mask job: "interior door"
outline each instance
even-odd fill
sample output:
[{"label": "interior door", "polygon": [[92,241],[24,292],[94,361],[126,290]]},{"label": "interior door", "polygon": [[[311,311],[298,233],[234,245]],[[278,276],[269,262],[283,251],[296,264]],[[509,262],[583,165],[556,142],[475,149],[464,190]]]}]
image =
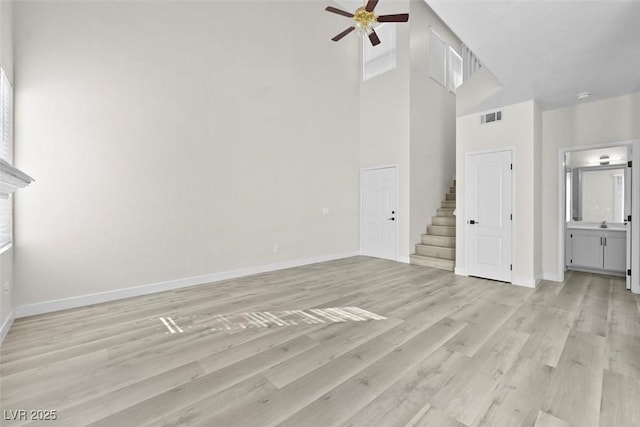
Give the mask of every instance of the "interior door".
[{"label": "interior door", "polygon": [[397,210],[396,206],[397,200],[397,172],[395,167],[368,169],[362,171],[361,205],[362,243],[361,251],[363,255],[396,260],[397,258]]},{"label": "interior door", "polygon": [[467,238],[466,253],[468,264],[468,274],[475,276],[508,282],[512,280],[511,264],[512,242],[512,150],[467,155],[466,192],[466,234]]}]

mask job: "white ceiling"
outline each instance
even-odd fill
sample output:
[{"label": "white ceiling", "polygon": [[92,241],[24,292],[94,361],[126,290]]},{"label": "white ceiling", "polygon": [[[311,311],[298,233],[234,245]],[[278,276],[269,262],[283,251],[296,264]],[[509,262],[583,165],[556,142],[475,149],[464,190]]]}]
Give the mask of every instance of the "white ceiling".
[{"label": "white ceiling", "polygon": [[488,109],[536,98],[544,110],[577,104],[577,93],[591,91],[593,96],[584,102],[640,91],[640,0],[501,0],[424,0],[481,60],[503,85],[505,89],[476,110]]}]

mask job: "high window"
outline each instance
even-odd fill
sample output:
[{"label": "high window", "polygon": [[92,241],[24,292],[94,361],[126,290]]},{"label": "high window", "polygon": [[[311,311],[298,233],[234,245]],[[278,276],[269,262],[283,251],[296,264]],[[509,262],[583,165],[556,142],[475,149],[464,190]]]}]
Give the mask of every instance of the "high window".
[{"label": "high window", "polygon": [[[4,70],[0,69],[0,111],[1,115],[0,126],[0,159],[12,164],[13,132],[13,90],[5,73]],[[12,239],[12,196],[6,193],[0,192],[0,252],[5,250],[11,245]]]},{"label": "high window", "polygon": [[432,79],[455,94],[458,87],[462,84],[463,62],[462,58],[452,47],[447,45],[443,38],[432,28],[430,28],[429,59],[429,68],[430,78]]}]

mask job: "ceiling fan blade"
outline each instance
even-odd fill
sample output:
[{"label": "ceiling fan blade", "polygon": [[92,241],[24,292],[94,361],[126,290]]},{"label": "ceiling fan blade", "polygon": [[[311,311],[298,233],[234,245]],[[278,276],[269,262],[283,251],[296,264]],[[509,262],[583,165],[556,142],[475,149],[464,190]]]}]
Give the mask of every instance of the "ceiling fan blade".
[{"label": "ceiling fan blade", "polygon": [[330,6],[328,6],[325,10],[329,12],[330,12],[344,16],[349,18],[353,18],[354,16],[354,14],[350,13],[340,9]]},{"label": "ceiling fan blade", "polygon": [[374,30],[371,30],[371,33],[369,34],[369,38],[373,46],[379,45],[381,42],[379,38]]},{"label": "ceiling fan blade", "polygon": [[337,42],[351,32],[355,30],[355,26],[354,28],[353,26],[348,28],[344,31],[332,38],[333,41]]},{"label": "ceiling fan blade", "polygon": [[365,8],[366,11],[368,12],[372,12],[376,6],[379,0],[369,0]]},{"label": "ceiling fan blade", "polygon": [[381,23],[388,22],[408,22],[409,18],[409,14],[407,13],[403,13],[405,14],[396,14],[379,16],[377,17],[377,21]]}]

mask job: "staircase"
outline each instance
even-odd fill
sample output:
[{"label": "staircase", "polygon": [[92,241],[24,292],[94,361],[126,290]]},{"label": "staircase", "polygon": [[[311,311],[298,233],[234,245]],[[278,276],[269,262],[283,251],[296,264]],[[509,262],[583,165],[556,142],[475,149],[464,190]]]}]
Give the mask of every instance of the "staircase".
[{"label": "staircase", "polygon": [[437,215],[432,217],[432,224],[427,226],[427,234],[421,235],[421,243],[416,245],[415,254],[410,255],[411,264],[415,264],[453,271],[455,264],[455,231],[456,219],[453,213],[455,209],[456,201],[456,181],[453,179],[453,184],[449,189],[441,206],[437,211]]}]

